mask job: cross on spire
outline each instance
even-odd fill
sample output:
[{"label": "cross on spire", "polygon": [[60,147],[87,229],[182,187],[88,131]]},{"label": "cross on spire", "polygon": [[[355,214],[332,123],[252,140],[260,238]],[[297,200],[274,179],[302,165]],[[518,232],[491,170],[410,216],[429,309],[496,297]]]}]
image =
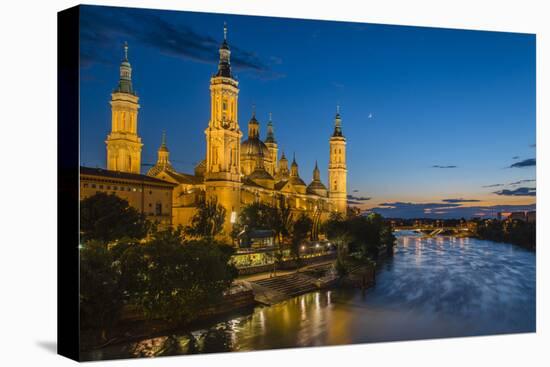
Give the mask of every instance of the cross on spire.
[{"label": "cross on spire", "polygon": [[227,24],[224,20],[224,41],[227,41]]},{"label": "cross on spire", "polygon": [[124,43],[124,60],[127,61],[128,59],[128,44],[126,40]]}]

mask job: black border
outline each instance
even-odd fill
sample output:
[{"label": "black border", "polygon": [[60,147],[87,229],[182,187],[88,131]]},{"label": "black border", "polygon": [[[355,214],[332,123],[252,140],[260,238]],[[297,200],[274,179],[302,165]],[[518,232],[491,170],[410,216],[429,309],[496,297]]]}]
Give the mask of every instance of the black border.
[{"label": "black border", "polygon": [[79,22],[80,8],[77,6],[58,13],[57,17],[58,23],[57,34],[58,50],[58,97],[57,107],[58,117],[58,128],[57,132],[58,144],[57,168],[58,192],[57,233],[58,237],[57,254],[57,353],[74,360],[79,360],[79,252],[78,248],[79,240],[79,85]]}]

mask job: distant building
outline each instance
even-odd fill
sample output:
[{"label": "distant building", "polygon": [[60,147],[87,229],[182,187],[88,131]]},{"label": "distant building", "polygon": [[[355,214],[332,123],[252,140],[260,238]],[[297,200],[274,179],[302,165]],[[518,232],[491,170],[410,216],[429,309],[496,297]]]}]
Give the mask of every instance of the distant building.
[{"label": "distant building", "polygon": [[512,212],[508,218],[510,220],[515,220],[526,221],[526,212],[520,211],[516,212]]},{"label": "distant building", "polygon": [[109,194],[113,194],[127,201],[130,205],[146,216],[147,219],[153,222],[158,222],[161,228],[168,228],[172,223],[172,199],[174,184],[152,177],[145,175],[133,173],[112,171],[98,168],[80,167],[80,201],[101,192]]},{"label": "distant building", "polygon": [[499,212],[496,217],[500,220],[516,220],[525,221],[531,223],[536,222],[536,211],[518,211],[514,212]]}]

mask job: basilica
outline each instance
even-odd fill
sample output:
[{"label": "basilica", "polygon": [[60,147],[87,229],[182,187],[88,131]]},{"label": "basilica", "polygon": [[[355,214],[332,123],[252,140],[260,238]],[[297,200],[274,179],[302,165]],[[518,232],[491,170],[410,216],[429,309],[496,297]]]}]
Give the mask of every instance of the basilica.
[{"label": "basilica", "polygon": [[[346,165],[346,140],[342,132],[341,117],[337,109],[331,136],[327,136],[329,150],[328,187],[321,181],[319,167],[315,164],[312,181],[308,184],[300,177],[299,168],[295,155],[290,163],[284,152],[280,152],[271,116],[267,124],[265,138],[260,137],[260,123],[253,112],[247,126],[246,136],[243,141],[243,133],[238,121],[238,105],[239,83],[232,73],[230,59],[231,52],[227,39],[227,28],[224,26],[224,37],[219,50],[219,61],[217,71],[210,79],[210,118],[204,132],[206,140],[204,159],[197,165],[192,173],[178,172],[172,165],[164,131],[156,164],[147,172],[147,176],[171,184],[173,188],[171,202],[171,221],[173,226],[189,224],[200,200],[215,200],[226,208],[225,233],[230,233],[232,225],[237,219],[241,208],[255,202],[277,205],[283,200],[296,213],[306,213],[318,224],[325,220],[332,212],[346,213],[347,194],[346,187],[347,170]],[[124,46],[124,58],[120,66],[120,77],[118,85],[111,96],[112,127],[106,141],[107,151],[107,170],[141,175],[141,152],[143,145],[137,131],[139,100],[132,86],[132,70],[128,57],[128,45]]]}]

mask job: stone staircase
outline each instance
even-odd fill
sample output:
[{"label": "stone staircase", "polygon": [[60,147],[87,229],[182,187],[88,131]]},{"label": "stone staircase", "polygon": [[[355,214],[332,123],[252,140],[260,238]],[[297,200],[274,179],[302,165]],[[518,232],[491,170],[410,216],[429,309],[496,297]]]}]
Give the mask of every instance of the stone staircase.
[{"label": "stone staircase", "polygon": [[302,273],[294,273],[292,274],[252,281],[249,283],[254,291],[256,300],[266,304],[273,304],[292,297],[305,293],[317,290],[317,279]]}]

